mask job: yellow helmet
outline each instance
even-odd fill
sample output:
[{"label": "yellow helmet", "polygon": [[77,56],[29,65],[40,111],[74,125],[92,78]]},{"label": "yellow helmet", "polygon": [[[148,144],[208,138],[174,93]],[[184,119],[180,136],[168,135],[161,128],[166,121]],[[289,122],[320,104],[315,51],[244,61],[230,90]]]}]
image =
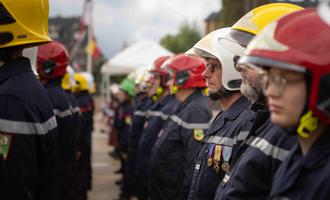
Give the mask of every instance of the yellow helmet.
[{"label": "yellow helmet", "polygon": [[87,72],[81,72],[80,74],[84,76],[87,79],[88,83],[88,90],[90,94],[95,94],[96,92],[96,85],[94,81],[94,78],[92,74]]},{"label": "yellow helmet", "polygon": [[43,43],[51,41],[48,31],[48,21],[49,5],[48,0],[0,0],[0,48],[23,45],[31,47]]},{"label": "yellow helmet", "polygon": [[67,66],[66,71],[67,71],[63,78],[62,77],[61,85],[64,90],[72,90],[70,89],[76,85],[74,77],[75,72],[74,71],[72,67],[71,66]]},{"label": "yellow helmet", "polygon": [[73,92],[88,91],[88,82],[87,78],[83,75],[79,73],[75,73],[77,74],[74,74],[74,78],[76,85],[72,87],[72,90]]},{"label": "yellow helmet", "polygon": [[233,29],[245,31],[252,34],[256,35],[267,25],[271,22],[276,20],[285,15],[295,11],[302,10],[303,8],[299,6],[293,4],[287,3],[271,3],[256,8],[252,10],[246,14],[235,23],[232,27]]}]

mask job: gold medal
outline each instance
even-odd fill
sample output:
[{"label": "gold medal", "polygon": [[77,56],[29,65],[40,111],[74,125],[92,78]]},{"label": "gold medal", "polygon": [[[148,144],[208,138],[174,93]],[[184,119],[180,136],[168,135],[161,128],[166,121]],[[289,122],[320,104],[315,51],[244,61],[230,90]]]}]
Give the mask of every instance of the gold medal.
[{"label": "gold medal", "polygon": [[219,162],[215,161],[214,166],[214,170],[215,168],[216,173],[219,173],[220,169],[219,164]]},{"label": "gold medal", "polygon": [[212,165],[213,161],[211,157],[209,157],[207,161],[207,165],[210,167]]},{"label": "gold medal", "polygon": [[228,172],[230,168],[230,166],[228,162],[223,162],[222,166],[221,167],[224,172]]},{"label": "gold medal", "polygon": [[221,156],[221,152],[222,148],[221,145],[216,145],[215,149],[214,160],[213,158],[214,168],[217,174],[218,172],[219,174],[220,168],[219,164],[220,162]]}]

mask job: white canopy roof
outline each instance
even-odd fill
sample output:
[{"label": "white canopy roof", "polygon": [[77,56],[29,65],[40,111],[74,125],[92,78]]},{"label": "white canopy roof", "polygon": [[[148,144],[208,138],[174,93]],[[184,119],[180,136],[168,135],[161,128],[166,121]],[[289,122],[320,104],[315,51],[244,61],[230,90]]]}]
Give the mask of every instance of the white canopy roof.
[{"label": "white canopy roof", "polygon": [[128,74],[139,68],[144,68],[149,66],[159,57],[169,55],[173,55],[173,54],[157,43],[153,41],[149,40],[142,40],[128,47],[114,56],[103,65],[101,69],[101,74],[116,75]]}]

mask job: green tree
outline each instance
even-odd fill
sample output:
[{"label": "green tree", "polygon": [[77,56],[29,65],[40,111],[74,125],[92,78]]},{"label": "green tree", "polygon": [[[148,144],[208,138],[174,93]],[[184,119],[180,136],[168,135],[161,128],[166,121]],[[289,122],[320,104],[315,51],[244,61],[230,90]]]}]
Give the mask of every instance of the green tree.
[{"label": "green tree", "polygon": [[194,24],[190,25],[189,23],[185,22],[180,26],[179,32],[178,34],[172,35],[168,35],[164,36],[161,40],[161,44],[166,48],[172,52],[175,53],[179,53],[187,51],[189,49],[201,39],[201,34],[198,30],[196,24]]}]

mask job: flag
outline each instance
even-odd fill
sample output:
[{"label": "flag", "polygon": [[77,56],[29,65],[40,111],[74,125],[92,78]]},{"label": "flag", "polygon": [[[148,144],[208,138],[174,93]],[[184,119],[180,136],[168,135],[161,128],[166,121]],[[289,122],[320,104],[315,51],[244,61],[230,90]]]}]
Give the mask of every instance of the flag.
[{"label": "flag", "polygon": [[93,60],[96,60],[100,58],[102,54],[101,50],[100,49],[97,45],[97,43],[95,37],[89,42],[88,42],[86,47],[85,48],[85,52],[92,55]]},{"label": "flag", "polygon": [[80,34],[82,34],[85,30],[86,32],[86,28],[91,25],[92,13],[92,1],[90,0],[85,0],[83,8],[83,10],[82,14],[80,18]]}]

